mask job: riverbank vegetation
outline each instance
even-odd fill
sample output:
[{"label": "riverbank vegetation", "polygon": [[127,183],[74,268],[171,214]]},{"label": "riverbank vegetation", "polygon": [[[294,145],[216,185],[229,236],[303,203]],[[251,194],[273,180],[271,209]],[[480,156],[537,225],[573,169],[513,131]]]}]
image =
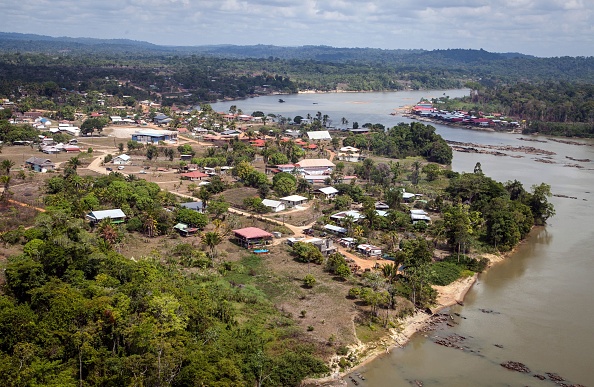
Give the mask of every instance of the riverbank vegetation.
[{"label": "riverbank vegetation", "polygon": [[459,110],[470,111],[478,115],[480,111],[484,114],[498,113],[525,122],[523,128],[523,134],[530,134],[537,133],[547,135],[574,137],[594,137],[594,85],[586,83],[549,81],[532,83],[521,82],[513,84],[497,84],[485,85],[478,83],[467,84],[473,89],[469,96],[455,99],[443,98],[439,100],[439,107],[448,110]]}]

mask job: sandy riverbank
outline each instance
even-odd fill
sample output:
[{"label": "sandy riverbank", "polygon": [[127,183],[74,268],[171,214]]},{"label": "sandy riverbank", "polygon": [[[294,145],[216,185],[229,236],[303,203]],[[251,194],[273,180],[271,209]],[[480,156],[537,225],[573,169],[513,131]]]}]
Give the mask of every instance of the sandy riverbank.
[{"label": "sandy riverbank", "polygon": [[[325,378],[305,381],[304,386],[323,386],[330,387],[346,385],[345,376],[356,373],[358,369],[374,360],[379,356],[388,353],[394,348],[401,348],[405,346],[415,333],[423,330],[431,318],[430,314],[423,312],[419,312],[400,321],[400,328],[393,329],[388,336],[377,342],[366,344],[362,344],[352,347],[352,351],[358,354],[358,362],[356,366],[342,372],[336,372]],[[470,277],[462,278],[446,286],[432,286],[437,290],[438,294],[436,304],[430,311],[435,314],[451,306],[462,303],[466,295],[478,279],[478,273]],[[483,257],[489,259],[489,268],[495,264],[501,262],[514,253],[515,250],[500,255],[490,254],[483,254]]]}]

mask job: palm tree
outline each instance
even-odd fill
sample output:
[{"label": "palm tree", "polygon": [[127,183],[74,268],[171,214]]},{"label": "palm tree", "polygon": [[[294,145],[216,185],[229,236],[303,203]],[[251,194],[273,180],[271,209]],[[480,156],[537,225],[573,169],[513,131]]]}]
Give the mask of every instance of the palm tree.
[{"label": "palm tree", "polygon": [[147,236],[152,238],[158,234],[158,231],[157,227],[158,223],[156,219],[151,215],[150,214],[146,214],[143,224],[144,229],[147,234]]},{"label": "palm tree", "polygon": [[209,246],[211,259],[214,259],[216,256],[216,246],[220,244],[222,242],[222,238],[220,234],[219,233],[215,231],[210,231],[212,232],[206,232],[202,237],[202,243],[208,247]]},{"label": "palm tree", "polygon": [[114,227],[109,219],[103,219],[98,226],[98,232],[101,238],[107,242],[109,246],[113,246],[117,241],[119,237],[117,230]]},{"label": "palm tree", "polygon": [[3,160],[0,164],[0,169],[3,173],[3,174],[7,175],[10,173],[10,169],[16,164],[11,160],[5,159],[7,160]]},{"label": "palm tree", "polygon": [[11,176],[7,175],[4,175],[0,176],[0,183],[3,187],[2,193],[1,193],[0,197],[0,201],[3,201],[7,199],[10,193],[9,190]]},{"label": "palm tree", "polygon": [[75,171],[77,170],[77,169],[81,164],[81,162],[78,156],[76,156],[69,159],[66,165],[71,168]]}]

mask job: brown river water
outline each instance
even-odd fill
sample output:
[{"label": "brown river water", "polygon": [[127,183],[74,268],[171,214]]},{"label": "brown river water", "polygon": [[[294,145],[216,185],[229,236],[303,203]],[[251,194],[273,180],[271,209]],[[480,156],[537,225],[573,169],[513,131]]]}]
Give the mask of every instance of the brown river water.
[{"label": "brown river water", "polygon": [[[482,274],[466,297],[464,305],[450,308],[454,324],[427,333],[415,335],[405,348],[396,348],[356,370],[365,380],[353,375],[359,386],[409,386],[421,381],[423,386],[556,386],[546,373],[554,373],[565,379],[564,383],[594,386],[594,201],[594,161],[573,161],[567,158],[594,160],[594,140],[574,140],[587,145],[562,144],[543,137],[532,137],[544,142],[530,142],[519,140],[523,135],[476,131],[435,124],[438,133],[448,140],[495,145],[528,146],[555,152],[546,163],[536,161],[544,156],[514,152],[504,152],[522,158],[455,152],[452,166],[455,171],[472,172],[476,162],[481,162],[483,173],[500,181],[519,179],[527,190],[534,184],[549,183],[553,194],[576,198],[551,197],[557,213],[544,228],[536,228],[511,257]],[[328,114],[338,127],[342,117],[360,123],[382,123],[387,126],[410,121],[402,117],[389,115],[395,108],[413,104],[423,97],[465,95],[466,90],[378,93],[309,94],[282,96],[286,103],[278,104],[278,97],[262,97],[248,100],[212,104],[216,111],[228,110],[230,105],[236,105],[248,114],[258,110],[286,116]],[[436,345],[434,339],[457,335],[464,338],[460,343],[464,350]],[[530,369],[529,374],[511,371],[499,365],[508,361],[522,362]],[[534,375],[544,375],[546,380],[537,379]],[[355,384],[347,377],[349,387]]]}]

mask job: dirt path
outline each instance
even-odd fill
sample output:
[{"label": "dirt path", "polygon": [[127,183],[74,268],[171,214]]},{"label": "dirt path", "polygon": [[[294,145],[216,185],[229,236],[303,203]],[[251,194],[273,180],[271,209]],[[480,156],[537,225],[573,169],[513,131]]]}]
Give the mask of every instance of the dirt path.
[{"label": "dirt path", "polygon": [[326,150],[329,154],[329,161],[333,161],[334,157],[335,159],[336,153],[329,149],[326,149]]},{"label": "dirt path", "polygon": [[8,202],[18,205],[22,207],[27,207],[32,208],[40,212],[46,212],[46,210],[42,208],[36,207],[35,206],[12,199],[8,199]]},{"label": "dirt path", "polygon": [[348,252],[345,248],[338,246],[337,251],[344,256],[351,259],[363,270],[364,270],[368,268],[374,268],[378,261],[377,259],[373,258],[368,259],[364,259],[352,253]]}]

